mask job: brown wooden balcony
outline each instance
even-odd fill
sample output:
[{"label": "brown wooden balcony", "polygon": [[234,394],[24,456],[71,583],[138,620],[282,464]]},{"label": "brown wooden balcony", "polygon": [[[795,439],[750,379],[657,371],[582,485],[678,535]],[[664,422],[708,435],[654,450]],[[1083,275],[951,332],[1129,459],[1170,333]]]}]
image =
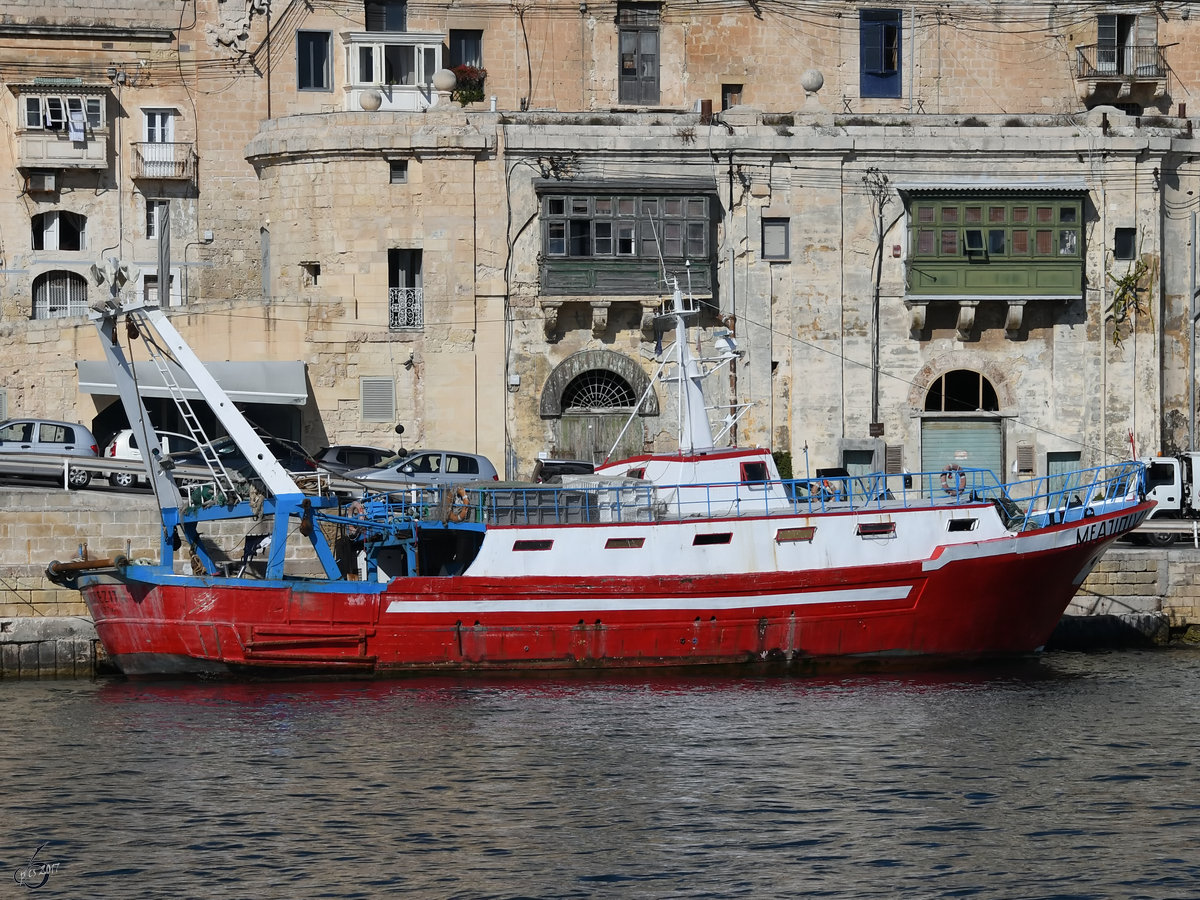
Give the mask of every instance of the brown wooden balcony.
[{"label": "brown wooden balcony", "polygon": [[133,179],[157,179],[195,181],[197,157],[193,143],[138,142],[133,144],[133,154],[132,175]]}]

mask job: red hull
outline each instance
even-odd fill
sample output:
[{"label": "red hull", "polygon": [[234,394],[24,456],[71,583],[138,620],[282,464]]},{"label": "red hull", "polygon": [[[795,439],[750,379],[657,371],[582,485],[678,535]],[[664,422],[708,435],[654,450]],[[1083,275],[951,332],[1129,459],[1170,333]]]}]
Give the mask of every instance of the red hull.
[{"label": "red hull", "polygon": [[853,658],[969,658],[1030,653],[1042,647],[1081,582],[1116,533],[1089,538],[1075,525],[1065,525],[1000,541],[1004,548],[975,545],[946,562],[937,559],[901,564],[753,575],[575,578],[397,578],[384,592],[354,594],[354,582],[305,589],[304,582],[260,583],[214,578],[138,578],[137,569],[90,575],[79,583],[109,656],[127,675],[258,673],[279,676],[306,672],[382,676],[422,671],[667,666],[783,661],[798,663]]}]

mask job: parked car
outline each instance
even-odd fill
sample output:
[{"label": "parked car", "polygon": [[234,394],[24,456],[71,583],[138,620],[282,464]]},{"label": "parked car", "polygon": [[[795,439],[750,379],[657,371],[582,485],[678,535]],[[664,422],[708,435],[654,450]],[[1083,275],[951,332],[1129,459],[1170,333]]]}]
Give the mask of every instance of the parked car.
[{"label": "parked car", "polygon": [[594,472],[594,464],[582,460],[539,458],[535,464],[531,480],[535,483],[561,483],[563,474],[590,474]]},{"label": "parked car", "polygon": [[373,467],[394,455],[395,451],[360,445],[336,445],[320,449],[314,458],[318,466],[334,474],[340,475],[355,469]]},{"label": "parked car", "polygon": [[[311,474],[316,468],[316,463],[303,447],[294,441],[267,435],[259,435],[267,447],[288,473],[299,474]],[[247,479],[255,475],[253,467],[231,437],[227,436],[208,442],[226,470],[237,472]],[[168,458],[177,466],[206,466],[205,456],[201,445],[193,449],[169,454]]]},{"label": "parked car", "polygon": [[498,480],[498,474],[493,464],[485,457],[480,455],[441,450],[414,451],[406,456],[395,455],[376,466],[351,470],[344,475],[349,479],[363,482],[365,487],[373,489],[386,489],[394,484],[401,486],[415,484],[436,485],[486,480]]},{"label": "parked car", "polygon": [[[137,445],[137,439],[133,429],[123,429],[107,444],[102,455],[105,458],[125,460],[142,460],[142,454]],[[157,431],[162,447],[163,454],[167,455],[196,449],[199,443],[189,436],[169,431]],[[145,477],[133,472],[112,472],[109,476],[109,482],[113,487],[128,488],[145,481]]]},{"label": "parked car", "polygon": [[[39,419],[10,419],[0,423],[0,474],[46,479],[61,480],[60,470],[48,469],[46,462],[37,463],[22,461],[14,458],[19,455],[41,454],[49,456],[95,458],[99,455],[97,443],[89,428],[78,423]],[[68,467],[67,483],[74,488],[87,487],[93,475],[89,469]]]}]

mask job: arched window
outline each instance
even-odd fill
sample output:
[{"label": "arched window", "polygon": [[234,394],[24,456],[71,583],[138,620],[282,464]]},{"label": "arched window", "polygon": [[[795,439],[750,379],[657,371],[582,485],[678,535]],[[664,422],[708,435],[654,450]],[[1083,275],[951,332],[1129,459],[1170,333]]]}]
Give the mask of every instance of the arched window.
[{"label": "arched window", "polygon": [[925,404],[925,412],[955,412],[998,411],[999,407],[996,391],[989,381],[978,372],[967,370],[954,370],[944,374],[934,381],[926,395]]},{"label": "arched window", "polygon": [[562,407],[565,412],[596,411],[618,409],[631,409],[637,402],[637,398],[629,384],[617,374],[605,369],[593,369],[576,376],[567,386],[562,395]]},{"label": "arched window", "polygon": [[67,271],[50,271],[40,275],[33,281],[33,319],[45,319],[85,315],[87,310],[87,281],[80,275]]},{"label": "arched window", "polygon": [[86,224],[86,216],[63,210],[53,210],[35,215],[31,219],[31,246],[34,251],[47,250],[80,251],[86,248],[85,236]]}]

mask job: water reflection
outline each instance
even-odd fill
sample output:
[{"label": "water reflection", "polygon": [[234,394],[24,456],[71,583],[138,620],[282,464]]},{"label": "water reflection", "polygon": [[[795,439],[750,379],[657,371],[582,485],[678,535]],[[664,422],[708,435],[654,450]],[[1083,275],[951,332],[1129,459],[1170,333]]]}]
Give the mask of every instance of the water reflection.
[{"label": "water reflection", "polygon": [[352,897],[405,893],[423,897],[743,897],[791,893],[830,897],[1184,896],[1198,873],[1190,851],[1200,814],[1190,735],[1200,721],[1200,654],[1180,652],[1051,655],[1041,660],[983,669],[814,679],[762,676],[622,673],[548,678],[425,678],[394,682],[275,684],[81,682],[5,684],[0,695],[6,722],[0,769],[13,789],[5,799],[3,850],[12,872],[45,840],[42,856],[62,864],[38,893]]}]

